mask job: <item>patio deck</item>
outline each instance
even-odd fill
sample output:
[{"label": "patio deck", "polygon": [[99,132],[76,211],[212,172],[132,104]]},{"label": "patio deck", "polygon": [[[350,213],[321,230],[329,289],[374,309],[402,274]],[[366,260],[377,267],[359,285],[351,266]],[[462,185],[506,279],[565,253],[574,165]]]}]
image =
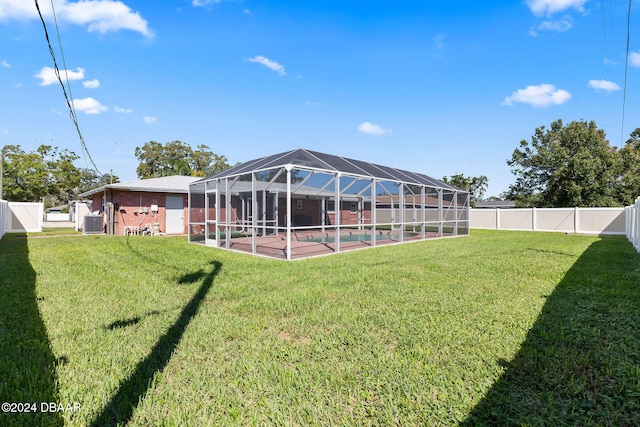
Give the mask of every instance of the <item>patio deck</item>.
[{"label": "patio deck", "polygon": [[[291,259],[298,259],[316,256],[328,255],[335,253],[335,241],[314,241],[324,237],[330,240],[334,236],[333,232],[321,232],[317,230],[305,230],[301,232],[292,233],[291,254]],[[256,237],[256,248],[257,254],[286,260],[286,233],[280,233],[277,235]],[[400,235],[381,230],[376,236],[375,246],[380,246],[405,242],[422,240],[419,233],[405,233],[400,241]],[[371,240],[345,240],[354,236],[365,235],[347,231],[343,231],[341,235],[340,252],[373,247]],[[252,253],[252,236],[236,237],[231,239],[229,249],[243,252]],[[439,237],[437,233],[427,232],[425,238],[430,239]],[[221,245],[226,244],[222,240]]]}]

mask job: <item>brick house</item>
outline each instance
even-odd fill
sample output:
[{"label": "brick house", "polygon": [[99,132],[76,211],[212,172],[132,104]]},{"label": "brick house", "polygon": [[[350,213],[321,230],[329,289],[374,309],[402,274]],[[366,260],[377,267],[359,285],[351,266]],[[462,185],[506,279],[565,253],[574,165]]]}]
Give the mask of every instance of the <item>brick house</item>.
[{"label": "brick house", "polygon": [[105,185],[79,195],[91,199],[91,212],[103,216],[104,229],[107,234],[123,235],[133,233],[151,232],[166,234],[186,234],[188,229],[188,194],[189,184],[202,178],[187,176],[167,176]]}]

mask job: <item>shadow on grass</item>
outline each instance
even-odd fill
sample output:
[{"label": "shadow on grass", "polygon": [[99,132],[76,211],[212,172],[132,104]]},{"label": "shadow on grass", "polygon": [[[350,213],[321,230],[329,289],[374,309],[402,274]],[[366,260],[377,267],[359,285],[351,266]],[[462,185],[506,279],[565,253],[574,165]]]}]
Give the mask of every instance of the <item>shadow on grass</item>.
[{"label": "shadow on grass", "polygon": [[109,330],[114,330],[124,328],[138,324],[142,320],[147,317],[157,315],[162,312],[157,310],[153,310],[148,312],[141,316],[137,316],[126,319],[117,320],[113,322],[108,325],[104,326],[104,329]]},{"label": "shadow on grass", "polygon": [[201,304],[211,287],[222,266],[221,262],[213,261],[211,271],[200,270],[195,273],[186,274],[177,281],[181,284],[194,283],[202,279],[202,283],[192,298],[185,306],[176,321],[156,343],[147,357],[138,364],[131,375],[121,383],[116,393],[91,424],[93,426],[109,426],[118,424],[125,425],[129,422],[136,407],[144,398],[152,383],[153,378],[157,372],[162,372],[170,360],[190,322],[196,314]]},{"label": "shadow on grass", "polygon": [[[157,265],[163,268],[169,268],[175,270],[180,270],[177,266],[167,263],[165,258],[161,261],[156,258],[149,256],[145,251],[149,248],[145,245],[141,247],[145,249],[142,251],[138,249],[131,244],[132,239],[139,243],[145,240],[152,240],[159,239],[159,237],[155,237],[133,236],[127,235],[125,236],[117,236],[116,238],[118,242],[124,241],[124,245],[126,246],[127,253],[138,258],[148,265]],[[197,272],[191,274],[199,274]]]},{"label": "shadow on grass", "polygon": [[134,316],[136,317],[120,320],[115,321],[105,327],[105,329],[109,330],[113,330],[123,328],[137,324],[140,322],[141,318],[140,316]]},{"label": "shadow on grass", "polygon": [[[6,402],[35,404],[36,413],[5,413],[4,408],[0,415],[0,426],[37,426],[41,425],[56,426],[62,425],[63,421],[58,413],[40,413],[41,402],[60,402],[56,385],[57,379],[55,367],[57,362],[51,348],[46,329],[40,315],[35,287],[36,283],[36,275],[29,261],[28,242],[26,235],[6,234],[0,243],[0,403]],[[65,358],[60,358],[59,362],[63,362]]]},{"label": "shadow on grass", "polygon": [[528,334],[518,353],[512,361],[498,361],[507,370],[461,425],[466,426],[551,425],[604,425],[617,426],[640,425],[640,275],[636,272],[640,266],[640,257],[623,237],[603,237],[590,246],[566,274],[547,300],[538,318]]}]

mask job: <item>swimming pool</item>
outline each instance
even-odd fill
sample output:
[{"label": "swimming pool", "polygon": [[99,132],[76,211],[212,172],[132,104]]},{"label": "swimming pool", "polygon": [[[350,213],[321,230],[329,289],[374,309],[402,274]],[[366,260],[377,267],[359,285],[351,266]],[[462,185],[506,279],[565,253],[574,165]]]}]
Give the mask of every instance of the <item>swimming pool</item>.
[{"label": "swimming pool", "polygon": [[[298,235],[298,241],[305,242],[330,243],[335,242],[335,233],[331,232],[320,235],[313,235],[309,234],[305,235]],[[340,242],[367,242],[371,241],[371,233],[367,232],[368,233],[358,233],[340,234]],[[398,232],[391,233],[387,232],[378,232],[376,235],[376,241],[385,240],[399,240],[400,236]],[[403,237],[415,237],[415,233],[405,233]]]}]

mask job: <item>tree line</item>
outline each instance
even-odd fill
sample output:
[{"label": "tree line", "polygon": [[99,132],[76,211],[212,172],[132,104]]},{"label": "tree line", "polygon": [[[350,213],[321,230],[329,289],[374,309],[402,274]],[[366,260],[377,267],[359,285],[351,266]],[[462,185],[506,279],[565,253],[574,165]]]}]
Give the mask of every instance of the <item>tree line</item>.
[{"label": "tree line", "polygon": [[[103,185],[120,182],[119,177],[111,174],[103,175],[92,169],[76,167],[75,163],[80,157],[70,150],[43,144],[34,151],[26,152],[18,145],[6,145],[1,149],[3,178],[2,187],[2,198],[11,201],[35,202],[48,198],[47,205],[62,204],[77,198],[80,194]],[[200,145],[194,150],[187,144],[180,141],[174,141],[163,144],[151,141],[135,149],[135,155],[139,161],[137,173],[139,179],[175,175],[207,176],[230,167],[226,157],[214,153],[205,145]]]},{"label": "tree line", "polygon": [[[625,206],[633,203],[640,194],[640,127],[633,131],[623,147],[619,149],[611,145],[602,129],[598,128],[594,121],[579,120],[565,124],[559,118],[548,126],[538,126],[530,140],[522,140],[506,162],[517,179],[500,198],[515,201],[518,207],[558,207]],[[27,153],[18,145],[8,145],[2,148],[3,160],[3,198],[12,201],[40,201],[47,195],[63,203],[88,190],[119,180],[117,176],[101,175],[91,169],[75,167],[74,162],[80,158],[71,151],[43,144],[33,152]],[[177,140],[163,144],[152,140],[135,149],[135,155],[139,162],[136,172],[139,179],[175,175],[208,176],[231,167],[226,157],[212,152],[207,145],[199,145],[194,149],[184,142]],[[454,174],[441,180],[471,193],[471,206],[483,198],[488,186],[487,176],[469,177],[462,174]]]},{"label": "tree line", "polygon": [[51,198],[51,204],[57,202],[68,201],[84,191],[108,183],[113,179],[117,182],[118,178],[99,175],[96,171],[86,168],[79,168],[73,163],[80,158],[72,151],[42,144],[34,152],[25,152],[20,145],[6,145],[1,149],[2,159],[2,198],[9,201],[19,201],[30,202],[41,201],[46,197]]},{"label": "tree line", "polygon": [[516,178],[516,182],[510,186],[506,195],[507,199],[516,201],[519,206],[544,207],[596,207],[623,206],[632,204],[640,194],[640,127],[633,131],[623,147],[619,149],[610,145],[603,130],[599,129],[594,121],[573,121],[565,125],[561,119],[554,121],[548,128],[544,126],[538,127],[529,141],[523,139],[507,162]]},{"label": "tree line", "polygon": [[[506,162],[517,179],[500,198],[515,202],[518,207],[618,207],[632,204],[640,194],[640,127],[633,131],[623,147],[619,149],[611,145],[606,136],[604,130],[598,128],[594,121],[579,120],[565,124],[560,118],[547,127],[542,125],[536,129],[530,140],[522,140]],[[488,183],[486,176],[469,177],[459,174],[442,180],[470,192],[472,207],[475,201],[481,200]]]},{"label": "tree line", "polygon": [[139,179],[177,175],[206,177],[230,168],[228,161],[225,156],[213,153],[207,145],[198,145],[194,151],[187,143],[177,140],[162,144],[152,140],[135,149],[135,155],[139,162],[136,172]]}]

